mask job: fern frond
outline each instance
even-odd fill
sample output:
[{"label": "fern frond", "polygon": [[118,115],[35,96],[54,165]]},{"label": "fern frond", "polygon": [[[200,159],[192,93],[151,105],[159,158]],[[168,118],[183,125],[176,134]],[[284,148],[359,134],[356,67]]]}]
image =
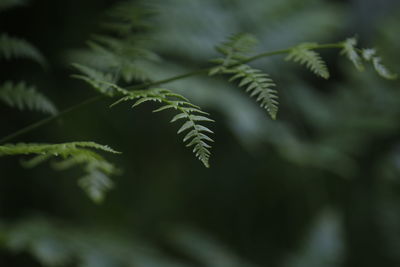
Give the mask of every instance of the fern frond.
[{"label": "fern frond", "polygon": [[356,47],[357,43],[357,39],[353,37],[354,38],[350,38],[346,39],[343,43],[342,42],[343,48],[341,52],[342,55],[346,55],[349,60],[353,63],[356,68],[360,71],[364,70],[364,65],[363,67],[362,59],[359,54]]},{"label": "fern frond", "polygon": [[46,97],[37,91],[36,91],[35,87],[26,85],[25,82],[20,82],[16,84],[10,81],[8,81],[1,85],[0,86],[0,100],[9,106],[18,108],[19,110],[23,110],[27,109],[35,111],[39,111],[55,115],[57,112],[57,110],[53,103]]},{"label": "fern frond", "polygon": [[0,58],[3,58],[7,60],[14,58],[24,58],[32,60],[44,66],[45,66],[46,62],[40,51],[26,41],[22,39],[8,36],[8,35],[4,33],[0,35]]},{"label": "fern frond", "polygon": [[213,122],[213,120],[207,117],[209,114],[203,111],[197,106],[192,104],[184,97],[169,90],[161,88],[155,88],[147,90],[129,91],[123,89],[115,86],[119,92],[126,95],[112,105],[113,106],[122,102],[135,100],[135,102],[132,106],[132,108],[146,102],[157,102],[162,104],[162,106],[152,112],[158,112],[169,109],[173,109],[179,113],[172,118],[171,122],[175,122],[179,120],[186,120],[179,129],[178,134],[186,132],[183,141],[187,147],[193,147],[193,152],[198,159],[203,163],[205,167],[209,168],[209,158],[211,154],[210,150],[211,146],[207,142],[214,142],[207,134],[213,133],[210,129],[200,124],[202,122]]},{"label": "fern frond", "polygon": [[317,45],[314,43],[304,43],[292,48],[290,52],[286,58],[287,61],[292,61],[300,63],[302,65],[304,65],[317,75],[325,79],[328,79],[330,75],[326,64],[318,53],[310,49],[310,46]]},{"label": "fern frond", "polygon": [[245,55],[253,50],[255,46],[258,42],[257,40],[253,35],[245,33],[239,33],[233,35],[229,37],[227,41],[216,47],[216,50],[224,56],[224,58],[218,58],[210,61],[219,65],[210,70],[209,75],[214,75],[219,73],[223,73],[229,66],[237,64],[241,60],[243,60]]},{"label": "fern frond", "polygon": [[[128,37],[124,38],[118,38],[106,35],[94,35],[91,41],[87,43],[92,51],[84,53],[80,52],[85,58],[89,59],[93,62],[97,60],[101,62],[101,66],[92,66],[94,67],[98,67],[109,72],[117,72],[124,81],[129,83],[134,80],[143,81],[148,81],[150,76],[146,62],[157,62],[160,60],[158,55],[147,49],[145,44],[142,44],[140,38],[132,38]],[[99,89],[97,83],[93,84],[93,80],[103,81],[109,79],[95,79],[95,77],[90,77],[91,83],[97,90]],[[83,64],[77,64],[80,65],[90,65],[90,61]],[[104,87],[100,90],[103,91]]]},{"label": "fern frond", "polygon": [[146,48],[146,44],[137,36],[134,38],[117,38],[105,35],[94,35],[91,45],[92,49],[96,50],[102,54],[108,56],[112,60],[109,62],[114,62],[125,82],[131,82],[135,79],[141,81],[146,81],[150,75],[146,69],[144,62],[147,61],[154,62],[158,62],[160,59],[158,55]]},{"label": "fern frond", "polygon": [[226,56],[230,56],[234,57],[238,56],[242,56],[247,53],[251,52],[257,44],[258,42],[256,38],[252,35],[247,33],[238,33],[230,36],[227,41],[216,47],[217,51]]},{"label": "fern frond", "polygon": [[382,61],[381,57],[377,56],[376,54],[376,50],[371,48],[367,49],[362,49],[362,54],[363,58],[367,61],[372,61],[373,66],[377,73],[382,77],[391,80],[397,79],[398,74],[393,73],[386,68],[381,62]]},{"label": "fern frond", "polygon": [[244,87],[251,97],[255,97],[257,102],[260,102],[260,106],[268,111],[271,118],[275,120],[277,115],[278,109],[278,100],[277,91],[272,88],[276,86],[268,74],[262,73],[260,70],[251,68],[250,66],[244,64],[233,68],[226,72],[233,75],[229,81],[239,80],[239,87]]},{"label": "fern frond", "polygon": [[117,173],[115,166],[107,161],[101,156],[92,150],[98,150],[110,153],[119,153],[109,147],[92,142],[69,142],[71,143],[53,144],[37,144],[31,143],[7,144],[0,147],[0,156],[19,155],[34,155],[34,157],[24,162],[24,167],[34,167],[52,158],[59,159],[53,165],[55,169],[62,170],[68,169],[75,166],[83,166],[85,173],[83,177],[79,179],[79,184],[86,192],[91,199],[96,202],[102,202],[106,192],[114,186],[109,176]]},{"label": "fern frond", "polygon": [[110,83],[114,81],[114,77],[112,74],[108,73],[104,73],[100,71],[90,67],[80,64],[75,63],[71,65],[74,67],[84,75],[72,75],[72,77],[82,80],[86,82],[99,92],[108,96],[113,96],[114,92],[113,88],[103,82],[110,82]]},{"label": "fern frond", "polygon": [[244,87],[251,97],[255,97],[257,102],[260,102],[261,107],[267,110],[272,119],[276,119],[278,108],[278,100],[277,91],[272,88],[276,86],[268,74],[261,73],[259,69],[254,69],[245,64],[240,64],[240,61],[244,59],[243,55],[252,50],[257,41],[252,35],[246,34],[238,34],[230,37],[228,41],[217,47],[218,51],[226,57],[222,58],[219,58],[212,61],[218,65],[210,70],[209,75],[220,74],[227,74],[232,75],[229,81],[239,80],[239,87]]}]

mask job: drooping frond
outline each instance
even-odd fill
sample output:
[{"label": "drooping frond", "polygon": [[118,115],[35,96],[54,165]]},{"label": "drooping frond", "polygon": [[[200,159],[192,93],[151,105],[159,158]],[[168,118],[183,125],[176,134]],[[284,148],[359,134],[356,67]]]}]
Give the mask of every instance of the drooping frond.
[{"label": "drooping frond", "polygon": [[328,79],[330,75],[326,64],[318,53],[310,49],[310,46],[318,44],[312,43],[304,43],[292,48],[289,54],[286,58],[286,60],[301,63],[299,64],[304,65],[317,75],[325,79]]},{"label": "drooping frond", "polygon": [[122,102],[135,100],[135,102],[132,106],[132,108],[149,101],[162,103],[161,107],[152,112],[158,112],[169,109],[173,109],[179,113],[172,118],[171,123],[180,120],[185,121],[179,129],[178,134],[186,132],[183,141],[187,147],[193,147],[193,152],[198,159],[203,163],[205,167],[209,167],[209,158],[211,154],[210,150],[211,146],[206,142],[214,142],[207,134],[213,133],[210,129],[200,124],[202,122],[213,122],[213,120],[207,117],[209,114],[203,111],[197,106],[192,104],[184,97],[172,92],[169,90],[161,88],[155,88],[147,90],[133,91],[128,91],[115,86],[119,92],[126,95],[112,105],[113,106]]},{"label": "drooping frond", "polygon": [[0,35],[0,57],[8,60],[14,58],[24,58],[32,60],[44,66],[46,62],[40,51],[26,41],[22,39],[8,36],[8,35],[4,33]]},{"label": "drooping frond", "polygon": [[0,11],[1,11],[15,7],[24,5],[28,1],[24,0],[1,0],[0,3]]},{"label": "drooping frond", "polygon": [[245,55],[253,50],[255,46],[258,42],[257,40],[253,35],[245,33],[238,33],[240,34],[235,34],[229,37],[227,41],[216,47],[216,50],[224,56],[223,58],[218,58],[211,61],[219,65],[210,70],[209,74],[214,75],[218,73],[223,73],[227,67],[237,64],[240,60],[244,59]]},{"label": "drooping frond", "polygon": [[397,78],[398,75],[388,70],[381,62],[382,61],[381,57],[377,56],[376,54],[376,50],[371,48],[367,49],[363,49],[362,54],[363,58],[367,61],[372,61],[373,66],[376,71],[381,77],[392,80]]},{"label": "drooping frond", "polygon": [[263,73],[259,70],[243,64],[243,65],[238,66],[231,69],[227,72],[233,75],[230,79],[230,81],[239,80],[239,86],[244,88],[249,93],[251,97],[255,97],[257,102],[259,102],[261,107],[267,110],[272,119],[276,119],[276,117],[278,110],[278,100],[277,91],[272,87],[276,86],[274,82],[270,78],[268,74]]},{"label": "drooping frond", "polygon": [[361,71],[364,70],[364,65],[363,67],[362,59],[359,54],[356,47],[357,43],[357,39],[353,37],[354,38],[349,38],[345,40],[342,44],[343,44],[343,48],[341,52],[342,55],[346,55],[348,59],[352,62],[357,69]]},{"label": "drooping frond", "polygon": [[109,176],[118,173],[114,165],[107,161],[94,150],[98,150],[113,153],[119,153],[109,147],[92,142],[70,142],[72,143],[52,144],[28,144],[24,143],[14,144],[7,144],[0,147],[0,156],[17,155],[34,155],[28,160],[24,161],[24,167],[34,167],[53,158],[59,159],[53,163],[54,168],[60,170],[68,169],[75,166],[82,166],[85,173],[83,177],[79,179],[79,184],[86,192],[91,199],[96,202],[101,202],[105,195],[106,191],[112,188],[113,184]]},{"label": "drooping frond", "polygon": [[35,87],[26,85],[25,82],[20,82],[16,84],[10,81],[8,81],[1,85],[0,86],[0,101],[1,101],[11,107],[15,107],[21,110],[25,110],[25,109],[44,112],[50,114],[56,114],[57,110],[53,103],[46,97],[42,94],[36,91]]},{"label": "drooping frond", "polygon": [[72,77],[82,80],[86,82],[99,92],[106,95],[111,96],[115,95],[114,94],[114,89],[105,83],[103,82],[107,82],[110,83],[114,81],[114,76],[110,73],[104,73],[100,71],[90,67],[80,64],[75,63],[71,65],[83,74],[79,75],[72,75]]}]

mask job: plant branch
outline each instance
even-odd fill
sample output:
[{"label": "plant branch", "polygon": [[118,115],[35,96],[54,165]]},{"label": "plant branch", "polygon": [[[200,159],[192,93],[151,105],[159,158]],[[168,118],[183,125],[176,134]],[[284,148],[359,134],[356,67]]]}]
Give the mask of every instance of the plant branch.
[{"label": "plant branch", "polygon": [[[93,97],[89,98],[77,104],[63,110],[57,114],[41,120],[27,126],[11,134],[6,136],[0,140],[0,144],[3,144],[12,140],[18,137],[34,130],[40,127],[48,124],[66,115],[105,98],[105,95],[100,95]],[[127,89],[132,90],[137,90],[149,87],[167,83],[186,78],[199,75],[206,74],[209,72],[212,67],[190,72],[161,80],[153,82],[149,82],[133,86],[126,87]],[[244,64],[253,61],[266,57],[277,55],[286,54],[290,52],[292,48],[287,49],[279,50],[269,52],[261,53],[257,55],[250,57],[239,62],[236,65]],[[321,49],[340,48],[344,47],[342,43],[333,43],[331,44],[317,44],[313,46],[310,46],[310,49]]]}]

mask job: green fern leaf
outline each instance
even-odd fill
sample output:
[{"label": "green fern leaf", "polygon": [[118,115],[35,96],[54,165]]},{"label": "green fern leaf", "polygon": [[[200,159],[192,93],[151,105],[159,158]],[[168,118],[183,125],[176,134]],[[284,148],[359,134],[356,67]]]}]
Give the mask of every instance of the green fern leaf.
[{"label": "green fern leaf", "polygon": [[22,39],[11,37],[6,34],[0,34],[0,58],[3,58],[7,60],[14,58],[26,58],[34,61],[44,66],[46,65],[45,59],[40,52],[36,48],[26,41]]},{"label": "green fern leaf", "polygon": [[317,75],[325,79],[328,79],[330,75],[326,64],[322,59],[318,53],[308,48],[312,45],[317,45],[314,43],[304,43],[292,48],[289,54],[286,58],[287,61],[292,61],[300,63],[302,65],[304,65]]},{"label": "green fern leaf", "polygon": [[184,97],[163,88],[155,88],[147,90],[133,91],[128,91],[114,85],[115,88],[125,96],[113,104],[111,105],[113,106],[122,102],[136,100],[132,107],[135,107],[143,103],[151,101],[161,103],[163,106],[153,111],[154,112],[159,112],[164,110],[171,109],[178,111],[179,113],[172,118],[171,122],[175,122],[179,120],[186,120],[179,129],[177,133],[179,134],[187,132],[183,140],[187,147],[193,147],[193,152],[198,159],[203,163],[205,167],[209,168],[209,158],[211,154],[210,150],[211,146],[206,142],[214,142],[206,133],[213,133],[210,129],[200,124],[200,122],[213,122],[213,120],[207,117],[209,114],[203,111],[197,106],[192,104]]},{"label": "green fern leaf", "polygon": [[224,56],[224,58],[218,58],[210,61],[219,65],[210,70],[209,73],[210,76],[220,73],[224,73],[230,65],[231,66],[237,64],[239,61],[244,59],[246,54],[252,51],[258,42],[256,38],[253,35],[245,33],[238,33],[240,34],[235,34],[229,37],[227,41],[216,47],[216,50]]},{"label": "green fern leaf", "polygon": [[376,54],[376,50],[371,48],[367,49],[363,49],[362,54],[363,58],[367,61],[372,61],[373,66],[377,73],[382,77],[391,80],[397,79],[398,74],[393,73],[390,71],[381,63],[382,59],[378,56]]},{"label": "green fern leaf", "polygon": [[101,203],[104,199],[106,192],[114,187],[112,180],[103,172],[99,170],[96,166],[90,166],[86,168],[87,174],[79,179],[78,183],[79,185],[93,201],[97,203]]},{"label": "green fern leaf", "polygon": [[367,48],[362,50],[362,55],[363,59],[367,61],[371,61],[376,55],[376,50],[372,48]]},{"label": "green fern leaf", "polygon": [[10,81],[8,81],[0,86],[0,100],[4,103],[11,107],[15,107],[21,110],[29,109],[30,110],[39,111],[54,115],[57,113],[57,109],[50,100],[40,93],[32,86],[28,86],[23,82],[19,82],[17,85]]},{"label": "green fern leaf", "polygon": [[90,43],[91,48],[97,51],[102,56],[110,58],[110,62],[118,69],[125,82],[130,82],[135,79],[140,81],[144,81],[148,80],[150,75],[146,68],[147,68],[145,62],[158,62],[159,58],[158,55],[147,49],[146,44],[141,41],[139,37],[133,38],[117,38],[105,35],[96,35],[92,37],[95,42]]},{"label": "green fern leaf", "polygon": [[397,79],[398,75],[393,73],[390,71],[381,63],[382,59],[379,57],[374,57],[372,61],[375,69],[380,76],[387,79],[392,80]]},{"label": "green fern leaf", "polygon": [[253,48],[256,42],[255,38],[247,34],[238,34],[229,38],[229,40],[217,47],[218,51],[226,57],[211,60],[218,65],[209,70],[209,75],[222,74],[227,74],[232,75],[229,81],[239,80],[239,87],[244,87],[251,97],[256,97],[256,101],[259,102],[261,107],[267,110],[272,119],[276,119],[278,108],[278,100],[277,91],[272,88],[276,86],[270,78],[268,74],[263,74],[260,70],[254,69],[249,66],[244,64],[240,64],[240,61],[244,59],[243,55],[251,51]]},{"label": "green fern leaf", "polygon": [[113,88],[103,82],[113,82],[114,78],[113,74],[108,73],[104,73],[100,71],[90,67],[80,64],[75,63],[71,65],[74,67],[84,75],[72,75],[72,77],[82,80],[88,83],[89,84],[96,90],[102,94],[104,94],[108,96],[113,96],[114,92]]},{"label": "green fern leaf", "polygon": [[241,65],[231,69],[227,72],[233,75],[230,79],[230,81],[239,80],[239,87],[245,87],[247,92],[249,93],[251,97],[255,97],[257,102],[260,102],[260,106],[268,111],[271,118],[275,120],[277,115],[278,109],[278,100],[277,91],[272,88],[276,86],[274,82],[270,79],[268,74],[261,73],[261,70],[254,69],[247,65]]},{"label": "green fern leaf", "polygon": [[353,63],[356,68],[360,71],[364,70],[364,65],[363,67],[362,59],[359,54],[356,47],[357,43],[357,39],[355,38],[349,38],[342,43],[343,47],[341,54],[346,55],[349,60]]},{"label": "green fern leaf", "polygon": [[[87,42],[91,51],[81,51],[77,54],[87,62],[78,61],[95,68],[110,73],[117,73],[116,78],[122,78],[125,82],[130,83],[135,80],[138,81],[148,81],[152,75],[149,70],[149,62],[159,62],[159,56],[148,49],[148,38],[146,34],[148,28],[145,18],[150,14],[146,9],[138,8],[137,5],[130,2],[125,2],[115,6],[109,10],[104,18],[102,25],[103,33],[92,35],[91,42]],[[98,87],[98,81],[108,81],[105,79],[95,79],[89,76],[90,80],[80,77],[90,83],[94,84]]]},{"label": "green fern leaf", "polygon": [[118,173],[118,171],[115,166],[107,161],[101,156],[92,150],[99,150],[111,153],[119,153],[109,147],[92,142],[69,142],[71,143],[53,144],[28,144],[24,143],[14,144],[7,144],[0,147],[0,156],[19,155],[34,155],[34,157],[23,162],[24,167],[34,167],[52,158],[59,159],[53,163],[53,167],[58,170],[64,170],[76,166],[83,166],[85,173],[83,177],[79,179],[79,184],[86,192],[91,199],[96,202],[101,202],[105,195],[106,191],[112,188],[113,184],[109,176]]},{"label": "green fern leaf", "polygon": [[256,38],[252,35],[247,33],[238,33],[230,36],[227,41],[216,47],[217,51],[226,56],[231,56],[234,58],[241,56],[252,51],[257,44],[258,42]]}]

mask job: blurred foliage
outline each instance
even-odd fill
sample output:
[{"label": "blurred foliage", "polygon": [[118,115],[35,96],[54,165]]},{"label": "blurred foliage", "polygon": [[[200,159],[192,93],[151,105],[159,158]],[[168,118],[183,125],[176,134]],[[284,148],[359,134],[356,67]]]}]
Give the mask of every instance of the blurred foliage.
[{"label": "blurred foliage", "polygon": [[[322,56],[327,59],[331,80],[322,80],[297,66],[283,61],[280,56],[254,62],[257,68],[268,70],[280,88],[280,113],[276,121],[267,119],[264,112],[240,90],[215,77],[195,77],[173,82],[168,86],[211,113],[216,140],[210,169],[205,169],[192,159],[167,123],[171,114],[151,114],[152,107],[139,107],[135,114],[123,107],[108,109],[109,102],[104,101],[63,117],[58,122],[24,135],[22,141],[64,142],[68,140],[92,140],[125,152],[114,160],[125,172],[115,179],[116,188],[103,205],[95,206],[86,199],[75,185],[76,170],[56,174],[45,167],[29,170],[21,169],[18,160],[7,158],[0,160],[0,266],[111,266],[282,266],[286,267],[315,266],[400,266],[400,183],[400,100],[399,81],[384,81],[367,65],[365,71],[358,72],[334,52],[323,51]],[[235,32],[250,32],[260,39],[259,52],[287,48],[301,42],[335,42],[358,33],[362,47],[376,47],[388,66],[400,74],[400,37],[398,33],[400,9],[397,1],[259,0],[152,0],[132,2],[155,11],[149,18],[149,37],[144,43],[145,48],[160,55],[146,63],[138,62],[145,69],[146,79],[162,79],[200,68],[216,57],[214,46]],[[62,109],[95,94],[82,83],[69,77],[73,72],[69,64],[83,57],[86,41],[99,27],[106,13],[118,1],[62,1],[38,0],[14,9],[5,9],[0,18],[1,31],[30,41],[42,51],[50,66],[45,72],[29,62],[3,62],[0,67],[0,80],[24,79],[29,84],[34,83]],[[3,121],[0,134],[11,133],[41,117],[37,114],[21,115],[4,106],[0,106]],[[125,81],[139,79],[126,72]],[[1,8],[11,1],[0,1]]]}]

